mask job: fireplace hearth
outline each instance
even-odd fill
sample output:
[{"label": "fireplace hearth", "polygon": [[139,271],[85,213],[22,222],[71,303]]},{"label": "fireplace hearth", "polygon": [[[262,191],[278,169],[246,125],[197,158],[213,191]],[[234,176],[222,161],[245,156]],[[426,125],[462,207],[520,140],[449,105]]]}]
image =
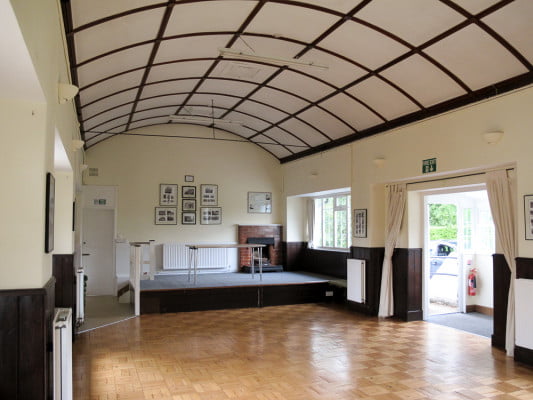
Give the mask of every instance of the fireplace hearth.
[{"label": "fireplace hearth", "polygon": [[259,251],[254,252],[254,265],[252,266],[249,252],[241,249],[239,258],[241,271],[251,273],[253,268],[253,272],[259,272],[260,265],[263,272],[280,272],[284,270],[281,264],[281,225],[239,225],[239,243],[244,244],[263,244],[266,246],[262,248],[262,257],[259,259]]}]

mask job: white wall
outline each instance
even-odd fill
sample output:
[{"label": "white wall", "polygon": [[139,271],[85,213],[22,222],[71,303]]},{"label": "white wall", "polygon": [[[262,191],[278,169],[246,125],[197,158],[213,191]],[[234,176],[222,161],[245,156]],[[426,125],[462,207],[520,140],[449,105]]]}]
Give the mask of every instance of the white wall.
[{"label": "white wall", "polygon": [[[267,224],[280,223],[283,215],[281,193],[281,166],[275,158],[255,145],[245,142],[137,136],[119,136],[106,141],[101,145],[97,145],[87,151],[87,162],[91,168],[99,168],[99,177],[90,177],[85,174],[85,185],[114,185],[118,187],[117,232],[130,241],[144,241],[152,239],[158,242],[237,242],[237,224]],[[154,225],[154,210],[159,204],[159,187],[161,183],[179,184],[178,225]],[[218,184],[219,205],[222,209],[222,225],[200,225],[199,216],[200,205],[199,192],[201,184]],[[177,135],[212,137],[212,129],[198,126],[173,124],[143,128],[136,131],[144,134]],[[197,186],[197,225],[181,225],[181,189],[183,185]],[[247,214],[247,195],[248,191],[273,192],[273,214]],[[217,131],[217,138],[237,139],[234,135]],[[194,183],[185,183],[184,175],[194,175]]]},{"label": "white wall", "polygon": [[72,229],[73,217],[73,206],[74,196],[73,173],[65,171],[58,171],[54,172],[56,192],[55,213],[54,236],[54,254],[73,254],[73,233]]}]

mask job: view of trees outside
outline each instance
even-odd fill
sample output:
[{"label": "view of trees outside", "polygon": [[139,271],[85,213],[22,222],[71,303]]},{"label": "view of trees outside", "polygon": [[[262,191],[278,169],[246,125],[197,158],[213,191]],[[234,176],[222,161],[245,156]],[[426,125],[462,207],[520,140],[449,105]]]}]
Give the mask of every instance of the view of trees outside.
[{"label": "view of trees outside", "polygon": [[336,195],[338,196],[327,197],[315,199],[315,237],[313,241],[317,247],[334,248],[348,248],[351,234],[350,217],[350,213],[351,195]]},{"label": "view of trees outside", "polygon": [[439,240],[441,239],[446,240],[457,239],[457,209],[456,205],[450,204],[429,204],[429,211],[430,240]]}]

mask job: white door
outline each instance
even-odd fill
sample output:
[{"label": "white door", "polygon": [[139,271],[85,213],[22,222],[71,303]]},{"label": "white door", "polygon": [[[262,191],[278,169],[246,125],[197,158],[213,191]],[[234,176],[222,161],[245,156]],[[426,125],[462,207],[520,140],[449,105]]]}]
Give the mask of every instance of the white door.
[{"label": "white door", "polygon": [[82,264],[88,278],[87,285],[87,295],[114,295],[115,281],[115,272],[113,242],[114,236],[114,210],[86,208],[83,211]]}]

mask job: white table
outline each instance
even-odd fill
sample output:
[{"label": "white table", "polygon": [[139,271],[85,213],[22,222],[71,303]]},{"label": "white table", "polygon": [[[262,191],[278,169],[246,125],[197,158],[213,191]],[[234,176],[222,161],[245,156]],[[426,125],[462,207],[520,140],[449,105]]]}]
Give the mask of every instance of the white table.
[{"label": "white table", "polygon": [[239,248],[237,249],[245,248],[249,249],[251,262],[252,279],[254,279],[254,249],[258,249],[259,255],[259,267],[260,279],[262,282],[262,249],[267,246],[264,244],[187,244],[186,246],[188,249],[188,281],[190,282],[191,269],[194,271],[194,283],[196,286],[197,280],[198,254],[198,250],[204,248]]}]

